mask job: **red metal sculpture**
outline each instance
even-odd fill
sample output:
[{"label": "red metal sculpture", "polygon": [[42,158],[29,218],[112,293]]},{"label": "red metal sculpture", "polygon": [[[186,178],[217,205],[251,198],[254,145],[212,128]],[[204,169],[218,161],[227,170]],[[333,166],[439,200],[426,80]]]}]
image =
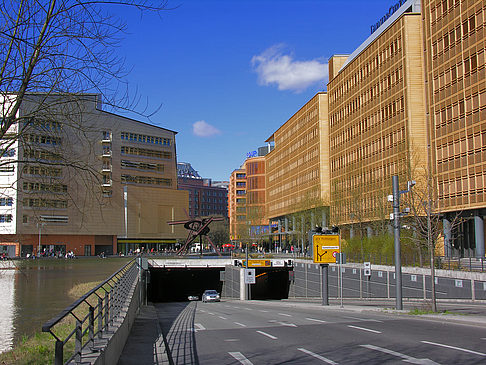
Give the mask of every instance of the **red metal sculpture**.
[{"label": "red metal sculpture", "polygon": [[190,244],[199,236],[200,237],[201,247],[203,242],[202,238],[205,237],[219,256],[222,256],[218,249],[211,240],[208,235],[209,231],[210,231],[209,224],[214,221],[219,221],[224,220],[224,218],[218,217],[207,217],[209,218],[196,219],[192,219],[180,221],[173,221],[167,222],[169,225],[184,224],[184,227],[189,230],[187,239],[180,249],[177,252],[178,255],[182,255],[182,254],[187,252]]}]

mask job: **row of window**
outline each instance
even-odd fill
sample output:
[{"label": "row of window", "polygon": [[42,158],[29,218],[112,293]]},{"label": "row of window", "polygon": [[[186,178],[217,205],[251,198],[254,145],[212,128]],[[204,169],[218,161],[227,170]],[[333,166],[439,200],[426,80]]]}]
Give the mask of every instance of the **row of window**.
[{"label": "row of window", "polygon": [[316,103],[309,109],[311,110],[297,112],[292,118],[293,120],[292,126],[288,130],[284,130],[284,132],[280,135],[274,136],[277,138],[276,143],[279,144],[288,139],[293,138],[296,134],[301,132],[306,126],[309,122],[313,122],[317,120],[318,116],[318,103]]},{"label": "row of window", "polygon": [[347,128],[341,130],[340,133],[334,133],[330,139],[330,145],[331,149],[341,147],[344,143],[349,142],[353,139],[357,138],[363,134],[376,127],[382,129],[385,122],[391,118],[394,117],[400,113],[403,113],[405,109],[403,96],[399,99],[393,100],[379,109],[370,115],[361,118],[359,122],[348,126]]},{"label": "row of window", "polygon": [[333,89],[329,96],[331,102],[336,102],[346,95],[347,95],[350,90],[356,87],[361,88],[365,79],[373,74],[377,70],[381,68],[382,70],[386,65],[387,61],[390,61],[394,56],[399,54],[401,50],[401,38],[400,36],[392,40],[386,45],[381,47],[381,50],[376,52],[376,56],[374,56],[365,63],[351,75],[347,76],[345,70],[341,77],[346,79],[346,81],[342,82],[339,86]]},{"label": "row of window", "polygon": [[481,94],[477,93],[470,95],[465,99],[460,99],[459,101],[455,102],[436,110],[435,113],[435,125],[437,131],[442,128],[446,128],[449,124],[454,122],[465,115],[478,110],[482,105],[482,107],[486,106],[486,90],[482,90]]},{"label": "row of window", "polygon": [[45,150],[25,149],[24,154],[25,158],[30,159],[42,160],[53,161],[60,161],[62,160],[62,156],[60,154]]},{"label": "row of window", "polygon": [[167,146],[171,146],[171,140],[167,138],[150,136],[134,133],[125,132],[121,132],[121,140],[123,140],[133,142],[138,142],[152,144]]},{"label": "row of window", "polygon": [[26,119],[26,124],[30,126],[34,127],[37,129],[43,130],[51,132],[60,132],[62,129],[62,124],[56,121],[47,120],[43,120],[38,118],[32,117]]},{"label": "row of window", "polygon": [[23,171],[24,174],[33,175],[45,176],[54,177],[60,177],[62,174],[62,169],[53,167],[46,166],[30,165],[26,165],[28,166],[24,166]]},{"label": "row of window", "polygon": [[469,19],[462,23],[462,35],[461,33],[461,25],[459,25],[454,29],[450,30],[450,32],[445,32],[442,36],[432,43],[432,57],[435,59],[440,56],[445,52],[457,45],[457,46],[461,46],[462,36],[463,34],[465,37],[471,32],[475,32],[476,25],[475,16],[469,17]]},{"label": "row of window", "polygon": [[27,134],[23,134],[21,137],[24,143],[28,144],[29,143],[41,144],[54,145],[61,145],[62,143],[62,139],[61,137],[57,137],[50,135]]},{"label": "row of window", "polygon": [[299,151],[303,146],[309,146],[312,142],[317,143],[317,139],[319,135],[319,130],[316,124],[314,127],[307,130],[303,133],[290,144],[289,147],[283,150],[282,153],[275,155],[267,160],[268,162],[268,167],[271,168],[275,165],[282,161],[285,163]]},{"label": "row of window", "polygon": [[281,166],[277,166],[276,168],[270,169],[274,165],[274,161],[270,160],[268,163],[269,169],[267,173],[269,182],[282,179],[289,176],[293,176],[297,170],[298,166],[305,166],[307,167],[311,165],[311,163],[317,164],[319,156],[319,145],[315,143],[315,146],[311,148],[307,148],[304,153],[301,153],[298,158],[289,164],[287,159]]},{"label": "row of window", "polygon": [[149,157],[161,159],[171,159],[172,157],[172,152],[153,150],[133,147],[123,146],[121,148],[121,153],[127,155],[133,155]]},{"label": "row of window", "polygon": [[[338,101],[339,109],[330,115],[331,126],[334,126],[343,122],[347,118],[357,112],[362,110],[363,107],[365,107],[384,92],[397,85],[401,82],[401,68],[397,68],[397,69],[380,79],[377,83],[366,89],[360,94],[356,96],[353,100],[348,103],[344,104]],[[333,105],[329,106],[334,109]]]},{"label": "row of window", "polygon": [[171,179],[163,178],[159,178],[144,176],[137,176],[129,175],[123,174],[125,175],[121,175],[121,182],[124,183],[133,183],[140,184],[153,185],[164,186],[168,187],[172,186],[172,181]]},{"label": "row of window", "polygon": [[148,163],[138,162],[127,160],[121,160],[121,166],[127,168],[131,168],[135,169],[153,171],[164,172],[164,165],[160,164]]},{"label": "row of window", "polygon": [[299,187],[313,181],[318,180],[320,175],[319,172],[319,167],[308,169],[303,173],[297,175],[291,179],[286,183],[275,188],[269,190],[269,195],[270,197],[274,196],[278,194],[284,194],[290,191],[295,191]]},{"label": "row of window", "polygon": [[25,207],[40,208],[50,208],[65,209],[69,206],[67,200],[44,199],[42,199],[44,198],[27,198],[23,200],[23,206]]},{"label": "row of window", "polygon": [[36,192],[59,193],[67,193],[68,189],[67,185],[61,184],[50,184],[34,182],[23,182],[23,190],[27,192]]}]

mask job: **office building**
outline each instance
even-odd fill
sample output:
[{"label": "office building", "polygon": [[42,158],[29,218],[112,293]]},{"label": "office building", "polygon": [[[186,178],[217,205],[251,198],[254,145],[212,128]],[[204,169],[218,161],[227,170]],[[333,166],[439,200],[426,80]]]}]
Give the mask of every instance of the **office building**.
[{"label": "office building", "polygon": [[34,94],[26,97],[21,106],[17,123],[2,140],[4,153],[1,159],[4,164],[0,174],[0,194],[7,204],[0,206],[1,226],[0,246],[12,246],[16,256],[31,254],[72,251],[77,255],[127,253],[138,248],[161,250],[174,247],[178,239],[185,238],[186,232],[182,226],[168,226],[168,221],[184,218],[188,205],[187,192],[177,190],[177,184],[175,136],[176,132],[111,113],[102,110],[100,96],[93,94],[73,94],[53,95]]},{"label": "office building", "polygon": [[189,218],[213,216],[228,217],[228,191],[226,188],[219,186],[214,186],[211,179],[203,178],[195,171],[189,163],[180,162],[177,164],[178,174],[178,180],[179,190],[186,190],[189,194],[189,207],[188,214]]}]

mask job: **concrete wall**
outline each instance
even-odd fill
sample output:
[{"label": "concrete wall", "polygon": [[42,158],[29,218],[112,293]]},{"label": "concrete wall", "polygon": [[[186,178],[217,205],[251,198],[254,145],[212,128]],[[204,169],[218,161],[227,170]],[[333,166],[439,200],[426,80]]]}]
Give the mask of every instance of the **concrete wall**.
[{"label": "concrete wall", "polygon": [[[343,298],[395,298],[395,270],[394,266],[373,265],[370,278],[364,276],[363,265],[355,264],[342,265],[343,273]],[[436,298],[441,299],[459,299],[486,300],[486,273],[462,272],[443,270],[436,270]],[[301,260],[297,260],[294,264],[294,279],[290,284],[289,297],[321,298],[321,283],[322,277],[320,265]],[[406,298],[431,299],[431,281],[429,269],[403,267],[402,272],[402,296]],[[337,298],[339,290],[338,281],[339,267],[332,263],[329,267],[329,281],[328,288],[330,298]]]}]

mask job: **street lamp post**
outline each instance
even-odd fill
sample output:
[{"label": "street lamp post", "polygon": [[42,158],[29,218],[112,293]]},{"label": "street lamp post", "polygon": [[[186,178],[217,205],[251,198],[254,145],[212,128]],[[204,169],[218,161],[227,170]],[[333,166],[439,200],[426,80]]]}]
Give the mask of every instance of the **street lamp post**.
[{"label": "street lamp post", "polygon": [[406,193],[410,193],[411,187],[415,185],[415,181],[407,181],[407,190],[399,191],[399,183],[398,176],[396,175],[392,177],[393,195],[388,196],[388,201],[393,203],[393,213],[391,217],[393,221],[394,233],[395,264],[396,293],[396,309],[401,310],[403,309],[402,294],[402,282],[401,259],[400,227],[400,217],[409,213],[409,209],[406,209],[404,213],[400,212],[400,195]]},{"label": "street lamp post", "polygon": [[41,241],[42,227],[46,224],[44,223],[38,222],[37,225],[39,230],[38,241],[38,257],[40,257],[41,253]]}]

